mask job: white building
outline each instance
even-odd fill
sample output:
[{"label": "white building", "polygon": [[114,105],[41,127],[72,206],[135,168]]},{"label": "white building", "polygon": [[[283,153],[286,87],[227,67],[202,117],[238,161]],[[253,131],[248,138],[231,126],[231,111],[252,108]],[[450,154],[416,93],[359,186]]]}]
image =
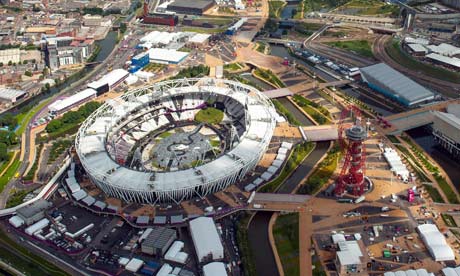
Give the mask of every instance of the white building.
[{"label": "white building", "polygon": [[14,103],[23,98],[26,97],[27,94],[28,93],[22,90],[21,90],[6,88],[2,88],[4,89],[0,89],[0,100],[5,101],[12,103]]},{"label": "white building", "polygon": [[384,276],[434,276],[434,274],[432,273],[427,272],[427,270],[425,269],[419,269],[415,270],[411,269],[409,270],[404,271],[388,272],[384,273]]},{"label": "white building", "polygon": [[200,217],[190,221],[190,230],[192,238],[198,258],[199,262],[202,262],[208,260],[218,260],[224,258],[224,252],[222,244],[215,224],[212,218],[206,217]]},{"label": "white building", "polygon": [[428,250],[435,261],[448,261],[455,260],[455,256],[453,251],[449,245],[448,245],[444,236],[442,233],[440,233],[436,225],[432,224],[424,224],[418,226],[417,229]]},{"label": "white building", "polygon": [[49,106],[49,111],[54,114],[60,114],[84,102],[85,101],[96,97],[96,91],[93,89],[88,88],[82,91],[71,96],[61,100],[61,99],[56,101]]},{"label": "white building", "polygon": [[221,262],[213,262],[203,266],[203,270],[204,276],[226,276],[228,275],[225,267],[225,264]]},{"label": "white building", "polygon": [[151,62],[165,64],[177,64],[184,60],[189,54],[188,52],[184,52],[178,51],[172,49],[156,48],[152,48],[148,50],[148,51],[150,59]]}]

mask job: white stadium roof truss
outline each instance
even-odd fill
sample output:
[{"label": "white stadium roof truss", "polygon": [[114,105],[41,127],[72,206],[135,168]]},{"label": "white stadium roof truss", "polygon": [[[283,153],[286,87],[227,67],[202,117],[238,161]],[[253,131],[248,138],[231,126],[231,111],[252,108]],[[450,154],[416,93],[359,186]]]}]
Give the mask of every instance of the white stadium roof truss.
[{"label": "white stadium roof truss", "polygon": [[[252,87],[233,81],[208,78],[194,78],[165,81],[130,91],[116,99],[107,102],[87,118],[80,128],[76,140],[76,149],[85,169],[94,182],[106,193],[129,202],[137,202],[154,204],[158,202],[178,202],[195,196],[202,197],[221,190],[244,178],[247,173],[255,167],[267,149],[276,125],[274,108],[270,100],[264,95]],[[138,171],[118,164],[107,151],[111,147],[108,141],[122,129],[134,121],[138,124],[133,126],[138,129],[140,124],[135,120],[151,113],[157,106],[161,106],[172,97],[180,95],[195,95],[204,95],[208,94],[225,98],[231,98],[244,108],[245,129],[239,138],[239,144],[210,162],[188,169],[171,172],[156,172]],[[149,104],[158,100],[160,104],[147,108]],[[92,129],[107,130],[102,132],[92,131]],[[235,114],[244,115],[241,110]],[[112,152],[113,156],[117,154]]]}]

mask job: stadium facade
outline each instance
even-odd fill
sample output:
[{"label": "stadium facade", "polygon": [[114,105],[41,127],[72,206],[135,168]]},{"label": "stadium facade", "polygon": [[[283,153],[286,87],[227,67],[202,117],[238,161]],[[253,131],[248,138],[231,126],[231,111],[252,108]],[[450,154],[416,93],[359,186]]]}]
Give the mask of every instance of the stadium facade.
[{"label": "stadium facade", "polygon": [[363,80],[370,88],[401,104],[408,107],[434,100],[434,93],[397,71],[384,63],[380,63],[359,69]]},{"label": "stadium facade", "polygon": [[[221,190],[243,179],[258,163],[267,149],[276,125],[275,116],[276,112],[270,100],[260,92],[252,87],[234,81],[205,78],[201,79],[185,79],[165,81],[128,92],[118,98],[108,101],[90,116],[82,125],[76,137],[76,150],[82,165],[93,182],[107,194],[125,201],[151,204],[171,202],[177,203],[195,197],[202,197]],[[194,119],[197,112],[210,106],[223,110],[224,119],[219,125],[205,125],[212,130],[220,137],[221,150],[211,158],[205,157],[193,166],[182,168],[177,166],[185,156],[173,158],[168,163],[171,167],[164,169],[153,168],[149,159],[150,167],[143,165],[147,162],[141,158],[148,147],[164,132],[176,129],[181,126],[201,128],[203,123],[198,124]],[[200,147],[193,145],[192,132],[187,141],[180,145],[173,142],[165,149],[171,150],[171,157],[195,150],[200,151]],[[187,155],[187,158],[196,158],[196,156],[209,156],[209,151],[201,154]],[[190,147],[185,152],[182,147]]]}]

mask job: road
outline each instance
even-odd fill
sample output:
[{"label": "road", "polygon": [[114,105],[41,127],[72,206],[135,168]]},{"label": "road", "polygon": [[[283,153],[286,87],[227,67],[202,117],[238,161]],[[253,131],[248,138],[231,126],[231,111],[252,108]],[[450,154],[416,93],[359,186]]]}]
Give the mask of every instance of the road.
[{"label": "road", "polygon": [[385,49],[385,45],[391,41],[392,37],[389,35],[379,35],[373,45],[373,52],[377,59],[388,64],[393,68],[410,77],[422,84],[433,88],[447,97],[452,98],[457,98],[459,94],[460,88],[460,83],[454,83],[438,79],[427,75],[419,71],[415,71],[405,67],[394,60],[388,55]]}]

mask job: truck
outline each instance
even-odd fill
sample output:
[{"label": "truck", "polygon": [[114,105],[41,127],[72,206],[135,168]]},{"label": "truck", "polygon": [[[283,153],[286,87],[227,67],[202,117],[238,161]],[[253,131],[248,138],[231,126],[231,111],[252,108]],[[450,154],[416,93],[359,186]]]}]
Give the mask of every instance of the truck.
[{"label": "truck", "polygon": [[386,212],[390,210],[391,209],[387,206],[383,206],[381,209],[382,212]]},{"label": "truck", "polygon": [[360,197],[356,199],[354,203],[357,204],[364,201],[365,200],[365,196],[364,195],[360,196]]},{"label": "truck", "polygon": [[257,209],[262,209],[263,207],[263,205],[259,204],[253,204],[253,207]]}]

